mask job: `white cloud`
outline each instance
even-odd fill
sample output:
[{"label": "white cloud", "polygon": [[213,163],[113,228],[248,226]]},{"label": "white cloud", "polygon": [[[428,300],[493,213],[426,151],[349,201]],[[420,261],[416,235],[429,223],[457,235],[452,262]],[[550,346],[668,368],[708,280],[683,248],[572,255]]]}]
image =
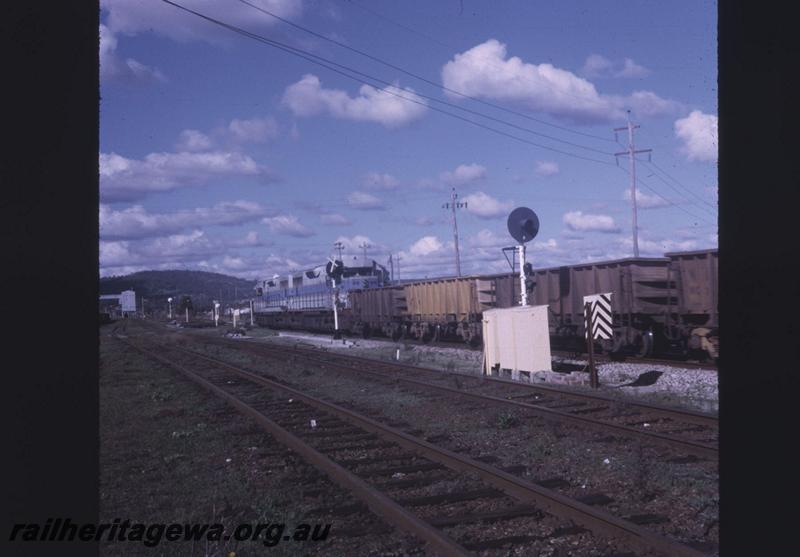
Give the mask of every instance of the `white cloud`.
[{"label": "white cloud", "polygon": [[676,110],[679,104],[658,98],[654,93],[639,91],[628,97],[601,95],[592,83],[570,72],[545,63],[537,65],[524,62],[518,57],[507,58],[506,46],[495,39],[491,39],[457,55],[442,68],[442,76],[445,86],[471,96],[521,103],[530,109],[572,122],[584,124],[589,123],[607,122],[624,118],[626,108],[632,108],[639,115],[654,115]]},{"label": "white cloud", "polygon": [[[151,32],[181,42],[199,40],[213,42],[221,42],[230,38],[231,33],[182,10],[161,2],[143,2],[139,0],[101,0],[101,7],[107,12],[106,25],[116,33],[131,35],[146,32]],[[277,21],[241,3],[225,3],[214,0],[185,0],[182,4],[189,8],[226,22],[232,25],[246,28],[254,32],[272,27]],[[301,14],[302,8],[302,0],[262,0],[258,3],[264,8],[284,18],[294,18]]]},{"label": "white cloud", "polygon": [[177,234],[158,238],[145,242],[117,241],[100,241],[100,264],[104,267],[113,267],[137,265],[143,265],[151,267],[160,264],[174,264],[184,262],[198,261],[219,252],[221,246],[219,242],[215,242],[208,238],[202,230],[195,230],[186,234]]},{"label": "white cloud", "polygon": [[611,74],[613,67],[612,61],[599,54],[591,54],[587,58],[581,71],[582,74],[590,78],[607,76]]},{"label": "white cloud", "polygon": [[158,270],[182,268],[186,269],[193,268],[255,278],[263,275],[265,261],[259,250],[248,255],[234,252],[239,247],[262,247],[270,244],[259,241],[257,236],[253,231],[243,238],[229,239],[216,239],[208,237],[203,231],[195,230],[186,234],[177,234],[155,239],[131,241],[112,241],[100,240],[100,275],[124,274],[145,270]]},{"label": "white cloud", "polygon": [[378,190],[392,190],[397,188],[400,184],[399,180],[387,173],[382,174],[375,172],[371,172],[365,176],[362,183],[366,188]]},{"label": "white cloud", "polygon": [[[416,240],[407,250],[402,250],[397,254],[399,261],[400,278],[450,276],[455,276],[455,263],[453,243],[448,241],[446,245],[435,236],[426,236]],[[467,260],[473,254],[463,251],[461,260],[463,273],[467,266]],[[398,266],[396,262],[395,267],[395,276],[397,277]]]},{"label": "white cloud", "polygon": [[[692,239],[679,241],[668,239],[660,239],[654,240],[642,238],[640,234],[638,241],[639,250],[641,256],[650,256],[659,257],[668,252],[681,251],[688,251],[697,249],[698,245],[697,241]],[[626,251],[632,249],[633,242],[631,238],[619,238],[619,243]]]},{"label": "white cloud", "polygon": [[[311,116],[327,113],[336,118],[363,121],[377,122],[388,128],[399,127],[419,118],[427,111],[427,104],[409,88],[400,89],[396,86],[389,86],[380,90],[368,85],[361,85],[358,96],[350,97],[346,91],[331,89],[323,89],[317,75],[305,74],[301,80],[287,87],[282,102],[291,109],[293,113],[299,116]],[[400,96],[416,101],[403,100]]]},{"label": "white cloud", "polygon": [[265,181],[273,181],[271,172],[248,156],[235,152],[214,151],[199,153],[184,152],[172,153],[151,153],[141,160],[129,159],[113,153],[101,153],[99,157],[101,198],[107,201],[118,201],[138,199],[152,193],[168,191],[180,188],[207,185],[213,178],[255,177]]},{"label": "white cloud", "polygon": [[489,219],[505,217],[513,207],[513,203],[509,201],[502,202],[481,191],[463,197],[463,201],[467,203],[467,211],[482,219]]},{"label": "white cloud", "polygon": [[467,242],[469,246],[480,248],[497,248],[506,246],[513,242],[513,239],[508,235],[504,236],[498,235],[487,229],[482,229],[475,235],[467,238]]},{"label": "white cloud", "polygon": [[360,210],[384,210],[385,207],[382,201],[377,197],[366,192],[354,191],[348,195],[347,200],[348,203],[352,208]]},{"label": "white cloud", "polygon": [[232,257],[226,255],[223,259],[222,264],[226,269],[234,271],[242,270],[247,268],[247,265],[242,258],[238,257]]},{"label": "white cloud", "polygon": [[223,145],[234,150],[247,143],[262,143],[275,138],[278,134],[278,125],[273,117],[260,118],[256,117],[249,119],[233,119],[226,127],[218,127],[207,134],[195,129],[186,129],[181,132],[176,147],[177,151],[196,152],[208,151]]},{"label": "white cloud", "polygon": [[686,117],[675,121],[674,128],[676,136],[683,141],[682,152],[689,160],[704,161],[716,161],[718,156],[718,116],[704,113],[698,110],[694,110]]},{"label": "white cloud", "polygon": [[629,78],[639,78],[644,77],[650,74],[650,70],[642,66],[637,64],[631,58],[625,58],[622,62],[609,60],[609,59],[597,54],[591,54],[587,59],[581,71],[584,76],[591,78],[616,77]]},{"label": "white cloud", "polygon": [[240,200],[239,201],[219,203],[209,208],[198,208],[170,213],[148,213],[140,204],[121,210],[114,210],[107,205],[101,204],[99,210],[100,235],[105,240],[135,239],[162,236],[201,226],[225,225],[230,226],[256,220],[264,216],[268,212],[257,203]]},{"label": "white cloud", "polygon": [[233,119],[228,126],[227,131],[231,139],[237,143],[261,143],[278,136],[278,125],[274,118],[268,117],[266,118],[254,118],[246,120],[237,119]]},{"label": "white cloud", "polygon": [[560,171],[559,165],[557,163],[550,161],[537,161],[535,170],[536,174],[546,177],[552,176],[558,174]]},{"label": "white cloud", "polygon": [[[665,199],[656,195],[651,195],[641,190],[637,190],[636,195],[636,204],[638,208],[645,209],[666,207],[671,205],[672,203]],[[630,188],[623,192],[622,198],[627,201],[631,201],[631,192]]]},{"label": "white cloud", "polygon": [[553,237],[545,241],[537,241],[532,244],[533,251],[543,251],[556,252],[561,251],[559,247],[558,243]]},{"label": "white cloud", "polygon": [[582,211],[567,212],[563,216],[563,222],[570,230],[582,232],[585,231],[595,231],[611,233],[616,232],[620,230],[611,216],[596,214],[583,214]]},{"label": "white cloud", "polygon": [[337,226],[348,226],[354,223],[349,218],[341,214],[332,212],[332,210],[320,203],[306,200],[301,200],[296,203],[296,206],[308,212],[318,216],[319,221],[326,225]]},{"label": "white cloud", "polygon": [[[473,274],[482,275],[493,273],[509,273],[510,268],[501,248],[513,245],[515,241],[506,233],[504,225],[500,234],[491,229],[482,229],[478,233],[462,236],[460,258],[463,275]],[[426,236],[413,243],[408,249],[400,251],[401,261],[401,278],[449,276],[455,275],[454,242],[445,242],[434,236]],[[529,243],[529,260],[533,261],[535,267],[557,265],[574,255],[569,251],[562,248],[555,238]]]},{"label": "white cloud", "polygon": [[435,178],[427,177],[421,178],[416,181],[415,187],[422,189],[443,190],[449,190],[454,187],[464,189],[468,189],[481,183],[485,182],[488,175],[487,169],[482,165],[475,163],[457,165],[456,169],[443,171]]},{"label": "white cloud", "polygon": [[118,56],[116,52],[118,41],[116,36],[106,25],[100,24],[99,32],[100,38],[99,56],[100,62],[100,74],[101,78],[130,79],[146,82],[158,81],[162,82],[166,81],[166,77],[158,69],[147,66],[132,58],[123,59]]},{"label": "white cloud", "polygon": [[654,93],[649,91],[635,91],[619,105],[629,107],[638,117],[653,117],[676,112],[680,108],[680,104],[674,101],[663,99]]},{"label": "white cloud", "polygon": [[487,171],[485,167],[475,163],[459,165],[455,170],[442,172],[439,179],[445,184],[449,186],[465,186],[485,179],[487,175]]},{"label": "white cloud", "polygon": [[425,236],[416,241],[415,243],[410,246],[409,251],[412,255],[422,256],[426,256],[434,253],[439,252],[443,249],[443,245],[436,236]]},{"label": "white cloud", "polygon": [[210,150],[213,144],[211,138],[198,130],[188,129],[182,131],[179,136],[179,140],[175,147],[179,151],[191,152],[204,151]]},{"label": "white cloud", "polygon": [[309,237],[315,235],[315,232],[298,221],[297,217],[292,215],[279,215],[272,217],[266,217],[261,221],[268,226],[271,233],[291,236],[296,237]]},{"label": "white cloud", "polygon": [[[445,242],[434,236],[426,236],[416,241],[406,250],[400,251],[402,278],[429,276],[430,277],[455,275],[454,243],[451,241]],[[485,274],[495,272],[508,272],[509,268],[500,248],[508,245],[514,241],[509,236],[497,235],[490,230],[484,229],[474,235],[467,235],[462,238],[460,258],[462,274]]]},{"label": "white cloud", "polygon": [[329,213],[321,216],[320,219],[323,224],[335,226],[348,226],[352,224],[352,221],[346,217],[340,214],[336,213]]},{"label": "white cloud", "polygon": [[630,58],[625,58],[622,69],[618,71],[616,75],[617,77],[634,78],[644,77],[652,73],[646,68],[637,64]]},{"label": "white cloud", "polygon": [[257,231],[249,231],[243,239],[237,241],[231,242],[235,245],[239,247],[261,247],[269,244],[262,241],[259,237]]},{"label": "white cloud", "polygon": [[270,254],[265,260],[269,273],[266,275],[271,277],[275,273],[283,274],[289,271],[303,268],[307,268],[318,264],[321,257],[315,259],[318,260],[311,262],[307,262],[304,258],[303,262],[299,262],[294,259],[274,254]]}]

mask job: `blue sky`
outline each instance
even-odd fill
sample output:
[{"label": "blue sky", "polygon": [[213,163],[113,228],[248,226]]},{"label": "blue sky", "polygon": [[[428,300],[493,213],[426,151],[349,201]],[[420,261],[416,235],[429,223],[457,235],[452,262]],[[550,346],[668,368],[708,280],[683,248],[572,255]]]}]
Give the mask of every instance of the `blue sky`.
[{"label": "blue sky", "polygon": [[[174,0],[178,4],[258,36],[296,48],[328,68],[216,25],[160,0],[101,0],[100,229],[100,275],[117,275],[147,269],[202,269],[254,279],[325,262],[339,240],[349,258],[363,252],[385,265],[390,253],[400,257],[401,278],[452,275],[455,271],[451,214],[443,208],[453,187],[468,206],[457,211],[463,273],[501,272],[509,268],[500,248],[514,244],[506,229],[506,216],[515,206],[529,206],[540,216],[540,232],[527,251],[535,267],[632,256],[629,161],[612,153],[627,150],[627,133],[615,137],[612,129],[625,126],[627,109],[636,125],[636,149],[653,149],[651,162],[642,154],[637,162],[640,254],[645,256],[717,246],[717,137],[716,2],[608,2],[308,0]],[[332,42],[369,54],[368,58]]]}]

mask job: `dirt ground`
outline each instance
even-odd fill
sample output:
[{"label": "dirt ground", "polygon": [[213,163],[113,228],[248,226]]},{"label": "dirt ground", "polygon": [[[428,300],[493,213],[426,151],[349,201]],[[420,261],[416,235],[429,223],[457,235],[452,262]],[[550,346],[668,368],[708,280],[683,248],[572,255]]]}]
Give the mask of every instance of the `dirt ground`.
[{"label": "dirt ground", "polygon": [[[598,365],[601,393],[622,400],[636,400],[716,414],[718,410],[718,378],[716,370],[690,369],[667,365],[611,362]],[[414,343],[394,342],[390,340],[352,338],[333,341],[330,335],[317,335],[308,333],[278,332],[258,327],[247,330],[248,340],[312,346],[367,357],[402,362],[443,371],[470,374],[481,374],[482,352],[458,346],[425,345]],[[577,390],[589,390],[587,373],[543,372],[534,372],[532,379],[535,382],[550,383],[561,388]],[[660,374],[655,384],[644,386],[626,386],[641,375],[654,370]],[[585,365],[585,360],[557,359],[565,363]],[[203,334],[220,335],[219,331],[205,330]]]},{"label": "dirt ground", "polygon": [[[286,523],[288,529],[299,523],[332,522],[330,541],[320,543],[288,541],[269,548],[270,555],[419,555],[420,545],[386,526],[368,512],[342,517],[311,512],[354,503],[349,495],[330,483],[233,410],[169,369],[109,337],[112,327],[101,328],[101,518],[108,523],[117,518],[147,523],[223,523],[229,529],[240,523]],[[452,450],[464,451],[529,479],[560,478],[566,484],[558,490],[572,498],[601,493],[612,496],[606,509],[619,516],[638,513],[672,517],[667,523],[648,526],[670,536],[708,541],[716,547],[718,506],[717,473],[714,463],[691,465],[665,463],[649,449],[616,442],[601,436],[581,434],[516,413],[500,411],[482,412],[454,406],[443,420],[440,408],[407,389],[384,389],[342,376],[328,378],[316,371],[257,359],[233,349],[207,347],[208,352],[235,363],[285,378],[305,389],[366,410],[380,411],[388,420],[405,420],[425,437]],[[103,555],[261,555],[267,549],[259,542],[163,542],[153,549],[134,542],[104,544]],[[354,526],[383,529],[380,534],[336,539],[335,532]],[[224,334],[221,330],[174,330],[166,336],[185,339]],[[130,327],[126,335],[163,335],[151,329]],[[390,359],[387,346],[368,347]]]},{"label": "dirt ground", "polygon": [[[288,533],[300,524],[332,523],[327,542],[288,540],[268,548],[260,541],[162,541],[152,548],[139,541],[105,542],[101,545],[101,555],[149,555],[211,556],[286,555],[419,555],[418,544],[403,533],[391,529],[366,510],[342,517],[315,513],[310,510],[357,504],[351,496],[290,453],[246,418],[176,373],[108,336],[113,326],[101,327],[100,364],[100,397],[101,523],[118,519],[147,524],[222,523],[228,534],[237,524],[285,523]],[[360,537],[337,537],[338,532],[355,528],[368,532]]]},{"label": "dirt ground", "polygon": [[519,411],[475,407],[470,404],[443,404],[438,398],[428,399],[423,393],[398,385],[385,385],[349,375],[320,371],[312,365],[288,362],[282,366],[255,354],[239,351],[235,345],[228,347],[191,342],[197,336],[180,333],[174,338],[180,342],[190,342],[191,347],[254,371],[262,371],[286,380],[301,390],[365,412],[379,412],[386,421],[400,421],[408,423],[415,433],[453,451],[464,452],[533,481],[558,478],[564,482],[558,491],[573,498],[602,494],[610,498],[604,509],[620,517],[647,516],[653,520],[647,527],[670,537],[715,549],[718,542],[718,469],[716,461],[686,461],[679,455],[640,443],[560,424],[554,424]]}]

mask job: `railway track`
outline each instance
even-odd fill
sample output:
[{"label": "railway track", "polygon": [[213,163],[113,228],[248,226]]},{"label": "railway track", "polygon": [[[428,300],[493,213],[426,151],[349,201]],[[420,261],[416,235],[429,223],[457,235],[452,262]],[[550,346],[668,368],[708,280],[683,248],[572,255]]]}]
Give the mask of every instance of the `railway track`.
[{"label": "railway track", "polygon": [[[595,359],[597,363],[626,363],[660,365],[690,369],[697,369],[718,370],[718,366],[712,362],[705,362],[686,360],[675,358],[655,358],[627,355],[615,358],[603,353],[595,353]],[[399,343],[420,346],[468,350],[479,353],[483,348],[469,345],[462,342],[432,341],[426,341],[404,338],[395,342]],[[556,357],[575,360],[584,360],[588,357],[587,353],[567,350],[560,350],[552,349],[551,354]],[[371,338],[367,340],[384,340],[388,343],[393,341],[383,338]],[[330,335],[320,335],[320,338],[330,338]]]},{"label": "railway track", "polygon": [[362,375],[377,381],[404,383],[418,389],[432,390],[447,396],[467,397],[490,404],[527,410],[548,419],[570,423],[579,427],[588,427],[616,435],[637,439],[697,457],[718,459],[718,419],[714,416],[696,411],[676,409],[654,404],[622,401],[598,394],[564,390],[553,387],[507,380],[498,378],[448,373],[420,367],[363,357],[325,352],[315,349],[282,346],[209,337],[204,342],[235,347],[280,361],[299,358],[322,369]]},{"label": "railway track", "polygon": [[[650,358],[634,356],[626,356],[622,359],[616,359],[608,355],[602,354],[596,354],[595,359],[597,363],[613,363],[620,362],[638,364],[662,365],[690,369],[697,369],[718,370],[717,364],[709,362],[702,362],[665,358]],[[585,360],[588,354],[560,350],[552,350],[552,354],[566,359]]]},{"label": "railway track", "polygon": [[575,545],[592,549],[594,555],[631,555],[630,550],[649,555],[700,556],[704,553],[648,530],[624,518],[615,517],[578,500],[568,498],[542,486],[530,482],[466,456],[436,446],[427,441],[351,409],[310,395],[281,382],[198,353],[167,344],[148,342],[141,338],[119,340],[176,370],[258,422],[264,429],[347,489],[385,520],[425,541],[437,555],[486,554],[512,546],[529,554],[563,545],[574,551]]}]

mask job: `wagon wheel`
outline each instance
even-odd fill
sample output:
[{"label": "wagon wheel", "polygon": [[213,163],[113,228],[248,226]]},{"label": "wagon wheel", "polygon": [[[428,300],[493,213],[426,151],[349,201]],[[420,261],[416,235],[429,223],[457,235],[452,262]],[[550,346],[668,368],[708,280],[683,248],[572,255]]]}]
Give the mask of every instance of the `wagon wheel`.
[{"label": "wagon wheel", "polygon": [[639,349],[636,356],[644,358],[652,356],[653,352],[653,337],[652,333],[648,331],[644,333],[639,337],[641,342]]},{"label": "wagon wheel", "polygon": [[618,361],[620,362],[625,361],[626,357],[625,350],[625,342],[621,335],[617,335],[614,339],[612,348],[609,352],[609,356],[612,361]]},{"label": "wagon wheel", "polygon": [[430,329],[426,327],[422,334],[421,334],[419,338],[422,342],[426,343],[430,342],[433,338],[433,334]]},{"label": "wagon wheel", "polygon": [[391,337],[394,342],[399,341],[402,335],[401,326],[399,326],[395,325],[391,330]]}]

